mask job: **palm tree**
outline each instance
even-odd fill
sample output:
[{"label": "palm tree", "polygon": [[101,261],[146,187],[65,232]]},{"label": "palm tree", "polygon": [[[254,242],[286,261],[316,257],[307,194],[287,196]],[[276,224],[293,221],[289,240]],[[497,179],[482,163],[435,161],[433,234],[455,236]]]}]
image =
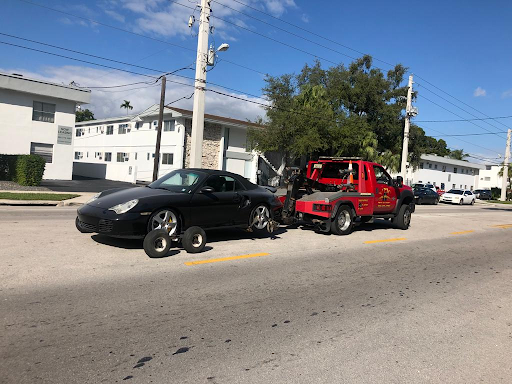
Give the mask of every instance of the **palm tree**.
[{"label": "palm tree", "polygon": [[130,105],[130,101],[126,100],[124,100],[124,103],[120,105],[120,108],[125,108],[128,115],[128,110],[132,110],[133,108],[134,107]]}]

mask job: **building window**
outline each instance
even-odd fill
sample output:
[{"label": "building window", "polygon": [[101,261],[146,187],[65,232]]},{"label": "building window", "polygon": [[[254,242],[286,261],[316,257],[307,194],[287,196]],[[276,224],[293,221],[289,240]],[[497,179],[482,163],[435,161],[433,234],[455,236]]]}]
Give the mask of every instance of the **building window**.
[{"label": "building window", "polygon": [[129,132],[130,132],[129,124],[119,124],[118,129],[118,134],[125,134]]},{"label": "building window", "polygon": [[38,155],[44,158],[45,162],[48,163],[52,163],[53,161],[53,144],[35,143],[31,143],[31,147],[30,154],[33,155]]},{"label": "building window", "polygon": [[448,181],[451,181],[451,174],[449,174],[448,177]]},{"label": "building window", "polygon": [[135,123],[135,128],[138,130],[140,127],[140,123],[138,122]]},{"label": "building window", "polygon": [[168,121],[164,121],[164,131],[175,131],[175,121],[173,120],[166,120]]},{"label": "building window", "polygon": [[485,177],[485,181],[490,181],[491,178],[489,177]]},{"label": "building window", "polygon": [[436,170],[438,169],[438,165],[436,163],[434,166],[435,171]]},{"label": "building window", "polygon": [[112,153],[110,152],[105,152],[105,162],[111,162],[112,157]]},{"label": "building window", "polygon": [[88,133],[90,133],[90,128],[88,128]]},{"label": "building window", "polygon": [[464,189],[467,189],[467,185],[464,185]]},{"label": "building window", "polygon": [[158,121],[154,121],[153,124],[154,128],[157,129],[158,123]]},{"label": "building window", "polygon": [[441,185],[440,189],[443,190],[445,189],[445,184],[443,183],[441,183]]},{"label": "building window", "polygon": [[432,169],[432,164],[430,163],[428,163],[428,168],[431,169]]},{"label": "building window", "polygon": [[452,184],[452,189],[455,189],[456,187],[456,185],[454,184]]},{"label": "building window", "polygon": [[150,160],[150,153],[147,153],[147,160]]},{"label": "building window", "polygon": [[76,130],[76,137],[80,137],[84,135],[84,129],[78,128]]},{"label": "building window", "polygon": [[99,128],[97,126],[96,129],[96,133],[98,133]]},{"label": "building window", "polygon": [[35,101],[33,103],[33,113],[32,120],[37,121],[45,122],[54,123],[56,105],[54,104],[45,103],[41,102]]},{"label": "building window", "polygon": [[106,135],[113,135],[113,130],[114,126],[112,125],[108,125],[106,128]]},{"label": "building window", "polygon": [[446,172],[446,166],[443,165],[442,168],[442,172]]},{"label": "building window", "polygon": [[173,163],[173,154],[171,153],[172,154],[167,153],[163,153],[162,156],[162,164],[172,165]]},{"label": "building window", "polygon": [[99,158],[97,159],[102,160],[103,155],[102,152],[95,152],[95,158]]},{"label": "building window", "polygon": [[83,152],[75,152],[74,155],[74,159],[77,160],[81,160],[83,157]]},{"label": "building window", "polygon": [[125,162],[129,161],[129,154],[127,153],[117,153],[117,162]]},{"label": "building window", "polygon": [[457,171],[457,169],[455,166],[454,168],[454,172],[456,175]]},{"label": "building window", "polygon": [[424,167],[423,161],[422,163],[421,161],[419,165],[420,169],[423,169]]}]

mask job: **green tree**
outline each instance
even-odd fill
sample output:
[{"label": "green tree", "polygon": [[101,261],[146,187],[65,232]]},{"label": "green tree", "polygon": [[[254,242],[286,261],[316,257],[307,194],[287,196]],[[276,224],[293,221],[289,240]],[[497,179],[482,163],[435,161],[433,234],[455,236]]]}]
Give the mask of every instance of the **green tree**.
[{"label": "green tree", "polygon": [[133,106],[131,106],[130,101],[126,100],[124,100],[123,104],[120,105],[120,108],[124,108],[126,109],[126,113],[128,114],[128,110],[133,110]]},{"label": "green tree", "polygon": [[469,154],[466,153],[465,154],[463,149],[459,149],[455,150],[451,150],[449,154],[448,155],[450,158],[458,160],[463,160],[467,157],[469,157]]},{"label": "green tree", "polygon": [[93,112],[88,109],[84,109],[86,110],[80,110],[76,111],[75,116],[75,121],[78,122],[94,120],[95,118]]},{"label": "green tree", "polygon": [[[406,86],[401,86],[407,69],[401,65],[396,66],[385,74],[381,70],[372,67],[372,58],[366,55],[352,62],[347,68],[342,64],[324,70],[318,61],[311,66],[306,64],[298,75],[286,74],[279,77],[268,76],[263,92],[270,101],[264,128],[251,131],[250,135],[255,149],[262,151],[279,151],[288,157],[328,155],[347,156],[361,156],[369,160],[377,161],[392,170],[398,170],[400,163],[407,90]],[[443,156],[449,153],[445,142],[426,136],[421,128],[416,126],[409,142],[410,162],[416,166],[422,153],[433,153]]]}]

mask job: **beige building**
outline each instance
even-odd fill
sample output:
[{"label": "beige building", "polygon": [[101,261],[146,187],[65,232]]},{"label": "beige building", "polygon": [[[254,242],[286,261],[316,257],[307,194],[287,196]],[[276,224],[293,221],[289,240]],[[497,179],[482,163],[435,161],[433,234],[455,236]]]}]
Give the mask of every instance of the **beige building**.
[{"label": "beige building", "polygon": [[[150,181],[152,177],[158,118],[159,106],[155,104],[139,114],[77,123],[74,134],[74,158],[73,175],[131,182]],[[229,171],[239,174],[252,181],[256,181],[256,175],[258,156],[247,149],[247,131],[249,127],[257,125],[244,121],[216,115],[205,114],[202,167]],[[185,168],[189,165],[191,138],[192,111],[173,107],[166,107],[164,111],[164,120],[161,140],[159,177],[175,169]]]}]

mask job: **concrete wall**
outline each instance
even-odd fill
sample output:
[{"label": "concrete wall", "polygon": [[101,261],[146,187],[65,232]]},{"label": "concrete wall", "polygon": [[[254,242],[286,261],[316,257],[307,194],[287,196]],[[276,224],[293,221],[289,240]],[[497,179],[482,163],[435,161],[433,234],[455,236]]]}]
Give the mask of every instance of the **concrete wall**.
[{"label": "concrete wall", "polygon": [[[73,128],[75,124],[75,111],[76,105],[74,101],[59,99],[47,96],[29,94],[12,90],[0,89],[0,154],[29,154],[32,142],[48,144],[53,144],[53,163],[47,163],[43,177],[45,179],[53,179],[70,180],[72,176],[73,158],[73,145],[57,144],[58,126],[65,126]],[[32,121],[33,101],[47,102],[56,105],[55,119],[54,123]]]},{"label": "concrete wall", "polygon": [[[210,169],[219,169],[219,153],[221,149],[222,125],[205,122],[203,137],[202,162],[202,167]],[[191,138],[192,120],[187,118],[185,121],[186,134],[185,139],[185,146],[186,150],[184,159],[185,167],[189,167],[190,162]]]},{"label": "concrete wall", "polygon": [[486,170],[481,170],[479,174],[477,186],[478,189],[482,189],[501,188],[502,184],[503,178],[497,175],[501,171],[501,166],[487,166]]}]

